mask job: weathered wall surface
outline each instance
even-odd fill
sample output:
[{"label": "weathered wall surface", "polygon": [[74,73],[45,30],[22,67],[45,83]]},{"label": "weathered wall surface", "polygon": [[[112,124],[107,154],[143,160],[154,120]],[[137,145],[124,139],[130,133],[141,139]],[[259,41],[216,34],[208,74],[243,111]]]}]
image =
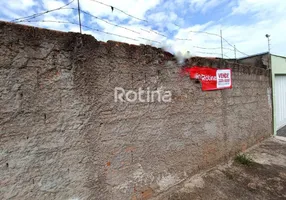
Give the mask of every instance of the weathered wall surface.
[{"label": "weathered wall surface", "polygon": [[270,54],[266,53],[261,53],[263,54],[259,54],[257,55],[251,56],[244,58],[238,59],[237,62],[248,65],[258,66],[262,67],[266,69],[269,68],[270,64]]},{"label": "weathered wall surface", "polygon": [[[246,68],[213,60],[195,58],[189,61],[190,64],[207,65],[215,67],[233,67],[233,89],[209,92],[202,92],[200,84],[179,75],[179,67],[172,55],[150,46],[135,46],[113,42],[98,42],[92,36],[57,32],[0,22],[0,166],[0,199],[80,199],[149,199],[177,184],[202,169],[215,164],[271,135],[271,103],[267,94],[269,83],[269,74],[260,68]],[[137,90],[139,87],[155,89],[160,87],[173,92],[172,103],[114,103],[114,87]]]}]

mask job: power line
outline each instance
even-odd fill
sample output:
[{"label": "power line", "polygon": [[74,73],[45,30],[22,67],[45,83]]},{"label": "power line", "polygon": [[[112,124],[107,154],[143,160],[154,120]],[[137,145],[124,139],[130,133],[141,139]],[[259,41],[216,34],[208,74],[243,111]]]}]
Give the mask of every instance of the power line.
[{"label": "power line", "polygon": [[[47,23],[53,23],[68,24],[79,25],[78,23],[68,21],[64,21],[48,20],[38,20],[36,21],[32,20],[34,21],[28,20],[21,20],[17,22],[39,23],[40,22]],[[117,34],[108,32],[93,28],[90,27],[85,25],[81,25],[83,27],[87,29],[106,34],[127,39],[139,42],[140,41],[134,38],[129,37]],[[146,39],[148,38],[138,37],[141,39],[152,42],[161,44],[162,43],[154,40]]]},{"label": "power line", "polygon": [[157,32],[158,31],[151,30],[150,28],[150,31],[156,34],[167,38],[167,36]]},{"label": "power line", "polygon": [[201,31],[191,31],[189,32],[198,33],[203,33],[209,35],[218,36],[216,37],[221,37],[223,41],[227,43],[227,44],[233,48],[235,48],[237,52],[238,52],[244,55],[249,56],[249,55],[243,52],[238,50],[238,49],[233,46],[235,45],[233,45],[224,38],[222,37],[218,34],[212,33]]},{"label": "power line", "polygon": [[[139,41],[136,39],[132,38],[104,31],[102,31],[98,29],[87,27],[89,26],[81,25],[80,22],[76,23],[68,21],[64,21],[48,20],[42,20],[32,21],[29,19],[33,19],[37,17],[45,14],[51,12],[58,10],[65,9],[70,9],[76,11],[79,9],[77,8],[64,8],[67,6],[71,4],[73,2],[70,2],[64,6],[60,7],[59,8],[43,12],[31,15],[31,16],[24,17],[16,19],[15,19],[12,21],[23,22],[33,23],[42,22],[55,23],[70,24],[79,25],[80,27],[84,27],[88,29],[107,34],[123,38],[128,39],[135,41]],[[80,9],[80,13],[81,12],[92,17],[111,25],[130,31],[137,34],[141,34],[138,32],[119,25],[115,24],[112,23],[108,21],[95,16],[85,11]],[[141,37],[141,39],[157,43],[162,43],[160,42],[148,39]],[[151,30],[149,30],[156,34],[164,36],[164,35],[161,34]]]},{"label": "power line", "polygon": [[188,39],[184,38],[186,39],[182,38],[174,38],[174,40],[178,40],[187,41],[192,41],[192,39]]},{"label": "power line", "polygon": [[[44,22],[53,23],[68,24],[79,25],[78,23],[67,21],[63,21],[47,20],[40,20],[36,21],[26,20],[22,20],[17,22],[26,22],[33,23]],[[92,28],[85,25],[82,25],[83,28],[84,26],[84,28],[99,32],[106,34],[115,36],[131,40],[135,41],[139,41],[136,39],[132,38],[125,36],[124,36],[117,34],[104,31],[99,30],[99,29]]]},{"label": "power line", "polygon": [[74,0],[73,0],[69,2],[68,3],[60,7],[53,9],[49,10],[39,13],[34,14],[29,16],[18,18],[10,21],[13,22],[25,19],[32,19],[48,13],[56,11],[63,9],[68,6],[74,2]]},{"label": "power line", "polygon": [[198,53],[204,54],[217,55],[222,55],[219,53],[207,52],[197,51],[195,52]]},{"label": "power line", "polygon": [[228,42],[225,38],[222,38],[228,45],[236,49],[236,51],[246,56],[250,56],[249,55],[239,50],[233,45]]},{"label": "power line", "polygon": [[[83,13],[98,20],[102,21],[110,25],[111,25],[130,31],[137,34],[141,34],[139,32],[125,27],[117,24],[112,23],[106,20],[105,20],[93,15],[90,13],[81,9],[80,8],[79,4],[79,0],[78,1],[78,7],[76,8],[65,8],[74,2],[74,0],[73,0],[63,6],[50,10],[39,13],[34,14],[29,16],[18,18],[11,21],[12,22],[23,22],[23,20],[28,20],[33,19],[48,13],[64,9],[70,9],[78,12],[79,17],[79,21],[80,31],[81,33],[81,29],[82,25],[81,24],[80,13]],[[95,0],[90,0],[92,1],[101,4],[105,6],[111,7],[111,8],[119,11],[130,17],[141,21],[148,22],[147,20],[144,20],[129,14],[126,12],[118,8],[111,5],[106,4],[102,2]],[[148,30],[141,28],[141,30],[142,30],[149,33],[153,33],[163,37],[168,38],[168,36],[153,30],[152,29]],[[175,40],[191,40],[189,39],[179,39],[179,38]],[[157,43],[161,43],[159,42],[157,41]]]},{"label": "power line", "polygon": [[188,32],[199,33],[203,33],[209,35],[211,35],[219,37],[221,36],[218,34],[212,33],[201,31],[190,31]]},{"label": "power line", "polygon": [[[48,20],[38,20],[36,21],[32,20],[34,21],[28,20],[21,20],[17,22],[39,23],[40,22],[47,23],[54,23],[67,24],[80,25],[77,23],[68,21],[64,21]],[[84,25],[81,26],[87,29],[99,32],[110,35],[120,37],[126,39],[132,40],[134,41],[138,41],[138,42],[140,41],[134,38],[129,37],[117,34],[104,31],[102,31],[98,29],[92,28],[88,26]],[[138,37],[141,39],[152,42],[161,44],[162,43],[154,40],[146,39],[148,38]]]},{"label": "power line", "polygon": [[96,19],[104,22],[110,25],[118,27],[132,32],[137,34],[141,34],[138,32],[133,30],[116,24],[114,24],[106,20],[100,18],[91,14],[90,13],[83,10],[81,10],[81,12],[92,17]]},{"label": "power line", "polygon": [[[222,48],[220,47],[207,47],[193,46],[195,48],[201,49],[212,50],[217,50]],[[224,50],[236,51],[234,49],[223,47]]]},{"label": "power line", "polygon": [[[164,37],[167,38],[168,38],[166,35],[159,33],[158,32],[151,29],[150,30],[146,30],[141,28],[141,30],[147,32],[147,33],[151,33],[151,32]],[[174,40],[190,41],[192,41],[192,39],[182,38],[174,38]]]},{"label": "power line", "polygon": [[193,46],[194,48],[203,49],[221,49],[221,47],[217,47],[211,48],[205,47]]},{"label": "power line", "polygon": [[[235,51],[234,49],[223,47],[224,50]],[[235,45],[234,44],[234,46],[235,46]]]},{"label": "power line", "polygon": [[[138,20],[143,21],[148,23],[148,21],[146,20],[144,20],[129,14],[122,10],[111,5],[106,4],[102,2],[95,0],[91,0],[91,1],[102,4],[103,5],[110,7],[113,10],[114,9],[119,11],[130,17]],[[231,44],[224,38],[220,35],[218,34],[205,32],[203,31],[191,31],[189,32],[200,33],[204,33],[210,35],[216,36],[219,37],[229,45],[234,48],[235,47]],[[148,31],[147,31],[143,29],[140,30],[142,30],[150,33],[151,32],[152,32],[158,35],[168,38],[167,36],[152,30]],[[238,50],[237,48],[236,51],[244,55],[245,55],[249,56],[247,54],[243,52]],[[177,40],[189,40],[189,41],[192,39],[178,39],[180,38],[176,39]],[[220,49],[223,51],[223,48]]]},{"label": "power line", "polygon": [[152,42],[161,44],[162,43],[154,40],[146,39],[148,38],[138,37],[141,39]]},{"label": "power line", "polygon": [[83,25],[84,28],[85,26],[85,28],[99,32],[105,33],[106,34],[115,36],[127,39],[135,41],[139,41],[136,39],[132,38],[125,36],[124,36],[117,34],[104,31],[102,31],[98,29],[91,28],[87,26]]},{"label": "power line", "polygon": [[[77,10],[78,12],[79,18],[79,22],[80,30],[81,33],[81,27],[84,27],[95,31],[104,33],[136,41],[139,41],[136,39],[132,38],[113,33],[102,31],[98,29],[88,27],[88,26],[81,25],[80,14],[81,13],[83,13],[98,20],[102,21],[110,25],[118,27],[132,32],[140,35],[142,34],[136,31],[117,24],[112,23],[108,21],[95,16],[88,12],[80,9],[79,4],[79,0],[78,1],[78,8],[65,8],[74,2],[74,0],[73,0],[60,7],[50,10],[24,17],[15,19],[10,22],[24,22],[25,20],[28,22],[37,22],[35,21],[30,21],[30,20],[48,13],[56,11],[63,9],[68,9]],[[220,35],[218,34],[205,32],[203,31],[189,31],[191,32],[198,33],[202,33],[218,37],[220,37],[222,41],[226,42],[229,46],[233,47],[234,49],[227,48],[223,47],[221,47],[222,55],[224,55],[223,53],[223,49],[227,49],[233,51],[238,52],[244,55],[249,56],[249,55],[239,50],[233,45]],[[132,18],[136,19],[140,21],[148,22],[147,20],[141,19],[132,15],[131,15],[124,11],[111,5],[106,4],[102,2],[95,0],[90,0],[92,1],[109,7],[113,10],[117,10],[122,13]],[[163,37],[168,38],[168,36],[153,30],[152,29],[148,30],[142,28],[140,29],[148,33],[153,33]],[[184,38],[174,38],[174,40],[188,41],[192,41],[192,39]],[[161,42],[140,37],[140,39],[142,39],[158,43],[162,43]],[[194,48],[209,49],[216,49],[214,48],[200,47],[194,46]],[[48,22],[47,20],[43,20],[41,21],[37,21],[40,22]],[[56,22],[50,20],[49,22]],[[72,23],[70,22],[64,22],[67,23]],[[77,23],[73,23],[71,24],[75,24]]]},{"label": "power line", "polygon": [[106,4],[102,2],[95,0],[89,0],[97,3],[98,3],[105,6],[110,7],[113,11],[113,9],[116,10],[117,10],[122,13],[130,17],[140,21],[147,22],[149,21],[142,19],[141,19],[132,15],[131,15],[120,9],[111,5]]},{"label": "power line", "polygon": [[[221,53],[205,52],[199,51],[195,52],[199,54],[212,55],[220,55],[221,57]],[[225,54],[223,54],[223,56],[229,59],[231,58]]]},{"label": "power line", "polygon": [[80,25],[78,23],[67,21],[63,21],[49,20],[35,20],[37,21],[33,20],[34,21],[28,20],[20,20],[17,22],[21,22],[36,23],[42,22],[55,23],[69,24]]},{"label": "power line", "polygon": [[[116,7],[102,2],[95,0],[89,0],[97,3],[98,3],[105,6],[109,7],[113,10],[117,10],[122,13],[130,17],[135,19],[149,24],[149,22],[147,20],[143,19],[141,19],[126,12]],[[148,33],[152,32],[163,37],[168,38],[167,36],[151,29],[149,30],[145,30],[141,28],[141,30],[145,31],[146,32],[150,32]]]},{"label": "power line", "polygon": [[[164,37],[167,38],[169,38],[167,36],[157,32],[150,29],[151,30],[146,30],[141,28],[141,30],[147,32],[147,33],[151,33],[151,32]],[[174,38],[174,40],[190,41],[192,41],[192,39],[182,38]]]},{"label": "power line", "polygon": [[150,31],[140,28],[142,30],[146,32],[150,33]]},{"label": "power line", "polygon": [[151,32],[155,34],[159,35],[163,37],[168,38],[167,36],[156,31],[152,30],[153,29],[148,30],[141,28],[140,27],[141,30],[147,32],[147,33],[151,33]]},{"label": "power line", "polygon": [[[78,11],[78,8],[69,8],[59,7],[59,8],[47,11],[40,13],[34,14],[30,16],[20,18],[12,20],[12,21],[25,22],[22,20],[25,20],[32,19],[37,17],[48,13],[51,12],[64,9],[68,9],[76,11]],[[81,14],[82,13],[83,13],[98,20],[102,21],[110,25],[118,27],[132,32],[137,34],[141,34],[140,33],[131,29],[115,24],[112,23],[106,20],[100,18],[91,14],[90,13],[79,8]],[[65,7],[69,5],[70,5],[71,2],[67,4],[66,3]],[[81,27],[81,22],[79,19],[79,24]]]}]

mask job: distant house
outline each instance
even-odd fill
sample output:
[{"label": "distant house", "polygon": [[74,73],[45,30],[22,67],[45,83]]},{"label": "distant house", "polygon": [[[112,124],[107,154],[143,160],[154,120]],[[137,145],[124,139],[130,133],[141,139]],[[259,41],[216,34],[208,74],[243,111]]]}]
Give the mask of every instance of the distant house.
[{"label": "distant house", "polygon": [[286,136],[286,57],[270,54],[267,52],[242,58],[237,60],[239,63],[260,65],[265,68],[269,68],[271,70],[272,78],[272,84],[273,116],[273,125],[274,135],[282,136]]}]

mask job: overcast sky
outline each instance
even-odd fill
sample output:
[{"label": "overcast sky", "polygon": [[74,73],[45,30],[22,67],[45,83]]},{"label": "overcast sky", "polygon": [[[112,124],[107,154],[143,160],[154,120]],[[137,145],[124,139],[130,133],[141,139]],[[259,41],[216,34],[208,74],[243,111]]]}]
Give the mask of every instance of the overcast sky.
[{"label": "overcast sky", "polygon": [[[149,44],[157,47],[161,47],[173,53],[181,52],[185,55],[187,51],[192,56],[196,55],[203,56],[219,57],[221,53],[220,47],[221,43],[219,35],[221,29],[224,38],[231,44],[236,46],[238,50],[244,53],[237,52],[237,57],[241,57],[268,51],[267,42],[265,34],[271,34],[271,53],[286,56],[286,11],[286,0],[80,0],[81,9],[83,10],[82,16],[83,32],[87,34],[91,34],[98,40],[104,41],[111,40],[120,41],[135,44]],[[72,1],[70,0],[0,0],[1,11],[0,16],[1,20],[10,21],[14,19],[23,17],[60,7]],[[77,11],[69,8],[77,8],[77,0],[76,0],[63,9],[45,14],[29,20],[32,21],[46,21],[44,22],[19,22],[25,24],[58,30],[67,31],[79,32],[78,19]],[[224,51],[224,57],[234,57],[234,48],[225,41],[223,41]],[[71,24],[57,23],[52,21],[67,22],[71,22]],[[101,2],[114,7],[113,12],[111,7],[99,3]],[[206,34],[200,32],[206,32],[216,34],[214,35]],[[93,17],[84,12],[90,13]],[[117,8],[125,12],[120,12]],[[106,33],[118,34],[112,35]]]}]

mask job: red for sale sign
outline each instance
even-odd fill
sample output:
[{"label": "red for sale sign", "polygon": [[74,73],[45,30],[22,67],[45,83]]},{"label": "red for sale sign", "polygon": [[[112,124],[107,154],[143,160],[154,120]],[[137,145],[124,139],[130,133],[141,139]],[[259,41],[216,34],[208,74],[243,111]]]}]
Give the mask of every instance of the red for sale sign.
[{"label": "red for sale sign", "polygon": [[224,89],[228,89],[232,88],[232,73],[231,69],[220,69],[205,67],[201,67],[194,66],[194,67],[183,68],[183,73],[187,73],[189,74],[191,78],[200,80],[200,81],[202,85],[202,90],[204,91],[215,90]]}]

